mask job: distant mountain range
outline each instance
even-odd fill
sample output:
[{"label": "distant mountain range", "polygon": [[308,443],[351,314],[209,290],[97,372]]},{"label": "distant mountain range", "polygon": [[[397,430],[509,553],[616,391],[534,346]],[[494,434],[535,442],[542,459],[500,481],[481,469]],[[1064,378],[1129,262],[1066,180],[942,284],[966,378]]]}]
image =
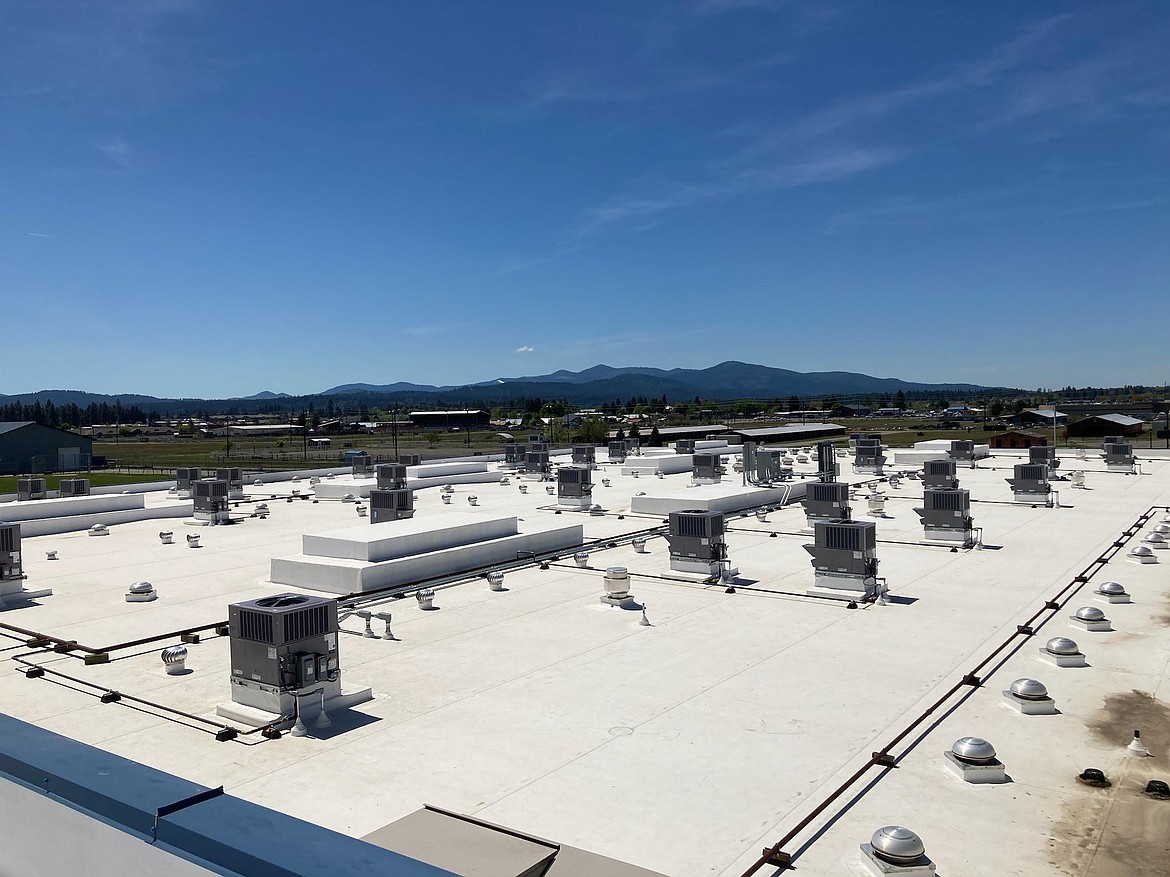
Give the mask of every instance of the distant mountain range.
[{"label": "distant mountain range", "polygon": [[88,405],[93,404],[136,406],[145,411],[198,412],[293,410],[312,404],[321,409],[331,401],[339,404],[364,403],[371,406],[467,404],[500,405],[530,397],[565,399],[571,404],[590,405],[634,397],[659,398],[665,394],[669,401],[686,401],[697,396],[705,400],[722,401],[749,398],[809,398],[873,396],[891,397],[897,393],[968,395],[1009,388],[990,388],[968,383],[926,383],[840,371],[805,373],[732,360],[704,369],[594,366],[577,372],[562,369],[550,374],[494,379],[473,384],[437,386],[400,382],[386,384],[354,383],[336,386],[315,394],[298,396],[266,390],[247,397],[226,400],[168,399],[136,394],[103,395],[74,390],[50,390],[0,397],[0,405],[14,402]]},{"label": "distant mountain range", "polygon": [[477,390],[490,393],[493,397],[525,395],[609,399],[630,394],[685,399],[696,395],[707,399],[724,400],[751,397],[778,397],[832,394],[861,394],[934,391],[977,392],[986,388],[973,384],[932,384],[839,371],[806,373],[734,361],[727,361],[705,369],[662,369],[646,367],[617,367],[601,364],[579,371],[559,370],[550,374],[497,379],[460,387],[398,383],[382,385],[366,384],[347,384],[322,391],[325,396],[363,392],[387,394],[404,393],[445,393]]}]

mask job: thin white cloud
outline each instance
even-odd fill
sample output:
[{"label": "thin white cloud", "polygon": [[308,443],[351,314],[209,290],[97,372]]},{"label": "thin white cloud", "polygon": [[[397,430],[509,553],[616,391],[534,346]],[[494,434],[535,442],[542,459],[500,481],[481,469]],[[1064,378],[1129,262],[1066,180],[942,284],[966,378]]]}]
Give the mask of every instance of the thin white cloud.
[{"label": "thin white cloud", "polygon": [[639,228],[646,226],[647,221],[662,214],[708,202],[718,202],[745,195],[766,193],[844,179],[894,162],[901,156],[896,150],[882,148],[847,147],[818,157],[726,168],[702,182],[668,184],[652,195],[624,195],[615,197],[586,211],[574,237],[578,239],[591,236],[627,220],[639,220]]},{"label": "thin white cloud", "polygon": [[32,232],[26,232],[27,235],[42,238],[55,238],[58,236],[51,234]]},{"label": "thin white cloud", "polygon": [[133,158],[133,152],[127,140],[119,135],[95,141],[94,148],[100,153],[111,163],[123,169],[128,169],[131,165]]},{"label": "thin white cloud", "polygon": [[524,345],[526,346],[521,346],[516,349],[516,353],[529,353],[535,351],[535,347]]}]

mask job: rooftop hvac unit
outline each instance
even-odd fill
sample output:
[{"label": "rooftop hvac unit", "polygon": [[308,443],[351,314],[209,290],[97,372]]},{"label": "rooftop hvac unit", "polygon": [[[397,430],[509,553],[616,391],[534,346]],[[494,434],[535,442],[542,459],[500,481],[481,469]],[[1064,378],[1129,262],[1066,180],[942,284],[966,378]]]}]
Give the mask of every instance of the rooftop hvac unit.
[{"label": "rooftop hvac unit", "polygon": [[887,459],[882,452],[882,447],[879,439],[871,437],[861,437],[856,441],[854,465],[855,469],[872,469],[879,472]]},{"label": "rooftop hvac unit", "polygon": [[973,537],[973,520],[970,515],[970,496],[968,490],[948,488],[928,488],[924,490],[923,507],[914,509],[922,520],[926,538],[967,542]]},{"label": "rooftop hvac unit", "polygon": [[525,454],[525,469],[528,474],[540,473],[544,474],[550,472],[549,457],[548,450],[540,451],[530,451]]},{"label": "rooftop hvac unit", "polygon": [[542,433],[534,433],[527,436],[527,441],[529,444],[538,443],[542,443],[546,442],[545,437]]},{"label": "rooftop hvac unit", "polygon": [[1103,447],[1104,447],[1110,444],[1115,444],[1124,443],[1125,440],[1123,436],[1105,436],[1103,439]]},{"label": "rooftop hvac unit", "polygon": [[785,452],[777,449],[763,449],[753,442],[745,442],[743,446],[743,470],[748,481],[753,484],[770,484],[777,481],[791,480],[793,473],[791,467],[784,466],[782,462]]},{"label": "rooftop hvac unit", "polygon": [[1103,456],[1107,465],[1107,469],[1130,469],[1134,463],[1133,449],[1130,443],[1118,441],[1105,443]]},{"label": "rooftop hvac unit", "polygon": [[818,477],[824,482],[832,482],[839,473],[839,468],[835,460],[835,448],[833,443],[825,441],[817,444]]},{"label": "rooftop hvac unit", "polygon": [[925,461],[923,466],[922,479],[925,488],[940,489],[954,489],[958,487],[959,481],[956,476],[957,468],[955,459],[938,459]]},{"label": "rooftop hvac unit", "polygon": [[407,478],[406,465],[401,463],[390,463],[386,464],[379,464],[376,469],[377,488],[383,490],[401,489],[406,487]]},{"label": "rooftop hvac unit", "polygon": [[47,486],[45,477],[27,477],[17,479],[17,499],[20,501],[41,500],[46,498]]},{"label": "rooftop hvac unit", "polygon": [[723,513],[717,511],[695,510],[671,511],[669,515],[667,540],[669,547],[671,569],[678,571],[694,572],[709,576],[719,574],[721,563],[727,559],[727,551]]},{"label": "rooftop hvac unit", "polygon": [[351,473],[353,477],[369,477],[374,465],[372,458],[367,455],[356,455],[351,458]]},{"label": "rooftop hvac unit", "polygon": [[1015,501],[1032,503],[1041,502],[1048,504],[1050,500],[1051,488],[1049,481],[1048,467],[1044,464],[1028,463],[1014,465],[1014,478],[1005,479],[1012,488]]},{"label": "rooftop hvac unit", "polygon": [[804,545],[811,556],[817,585],[834,589],[854,590],[872,593],[875,588],[878,563],[876,552],[876,524],[871,521],[851,521],[832,520],[814,522],[814,543]]},{"label": "rooftop hvac unit", "polygon": [[243,473],[241,467],[228,467],[226,468],[220,468],[216,470],[216,479],[228,482],[230,487],[238,486],[242,487],[243,481]]},{"label": "rooftop hvac unit", "polygon": [[421,465],[421,455],[417,454],[400,454],[397,462],[405,466],[417,466]]},{"label": "rooftop hvac unit", "polygon": [[625,443],[627,454],[635,452],[640,449],[640,438],[636,436],[631,436],[624,439]]},{"label": "rooftop hvac unit", "polygon": [[88,496],[91,492],[91,484],[90,479],[85,478],[60,479],[58,490],[61,497],[69,497]]},{"label": "rooftop hvac unit", "polygon": [[558,498],[566,498],[577,499],[589,497],[592,491],[591,470],[586,466],[561,467],[557,474],[557,492]]},{"label": "rooftop hvac unit", "polygon": [[549,449],[548,443],[543,441],[531,441],[527,444],[526,453],[548,453]]},{"label": "rooftop hvac unit", "polygon": [[338,625],[337,603],[334,599],[287,593],[229,605],[230,658],[233,700],[275,712],[286,712],[280,705],[290,701],[279,697],[337,678],[340,671],[337,645]]},{"label": "rooftop hvac unit", "polygon": [[0,582],[17,581],[23,579],[21,552],[21,525],[17,523],[0,523]]},{"label": "rooftop hvac unit", "polygon": [[849,520],[852,512],[848,504],[849,496],[849,485],[841,482],[811,482],[806,485],[806,494],[803,503],[807,519],[826,519]]},{"label": "rooftop hvac unit", "polygon": [[219,523],[228,521],[229,493],[229,482],[218,479],[203,479],[192,484],[194,518],[214,523]]},{"label": "rooftop hvac unit", "polygon": [[572,462],[575,464],[591,465],[595,463],[596,453],[594,445],[575,445],[572,449]]},{"label": "rooftop hvac unit", "polygon": [[694,454],[696,447],[696,440],[692,439],[681,439],[676,441],[674,446],[676,454]]},{"label": "rooftop hvac unit", "polygon": [[721,464],[721,456],[716,453],[695,453],[692,458],[692,465],[693,479],[700,483],[715,483],[719,482],[723,473],[723,468]]},{"label": "rooftop hvac unit", "polygon": [[973,440],[952,440],[949,455],[952,460],[970,461],[974,460],[975,452],[975,445]]},{"label": "rooftop hvac unit", "polygon": [[524,464],[526,449],[525,445],[514,443],[507,443],[504,449],[504,460],[505,464],[515,466]]},{"label": "rooftop hvac unit", "polygon": [[1029,462],[1036,464],[1043,464],[1047,465],[1050,471],[1054,471],[1059,468],[1060,462],[1057,456],[1055,447],[1043,446],[1033,446],[1029,448]]},{"label": "rooftop hvac unit", "polygon": [[176,471],[176,489],[189,495],[193,484],[201,479],[201,470],[198,468],[178,468]]},{"label": "rooftop hvac unit", "polygon": [[379,487],[371,489],[369,497],[369,517],[371,524],[413,518],[414,510],[414,492],[405,488],[383,489]]},{"label": "rooftop hvac unit", "polygon": [[627,454],[626,444],[624,440],[612,441],[608,442],[608,455],[610,462],[620,463],[625,461]]}]

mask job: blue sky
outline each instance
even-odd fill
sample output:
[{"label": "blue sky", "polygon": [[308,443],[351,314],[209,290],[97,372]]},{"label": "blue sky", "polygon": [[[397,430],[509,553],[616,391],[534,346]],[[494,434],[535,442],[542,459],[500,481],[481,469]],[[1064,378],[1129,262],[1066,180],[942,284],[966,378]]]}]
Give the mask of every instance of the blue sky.
[{"label": "blue sky", "polygon": [[5,1],[0,36],[0,291],[5,323],[0,393],[52,388],[213,397],[274,390],[300,394],[351,381],[457,383],[598,364],[701,367],[734,358],[804,371],[841,369],[914,379],[1041,387],[1170,381],[1170,3],[977,3],[745,0],[674,2],[213,2],[201,0]]}]

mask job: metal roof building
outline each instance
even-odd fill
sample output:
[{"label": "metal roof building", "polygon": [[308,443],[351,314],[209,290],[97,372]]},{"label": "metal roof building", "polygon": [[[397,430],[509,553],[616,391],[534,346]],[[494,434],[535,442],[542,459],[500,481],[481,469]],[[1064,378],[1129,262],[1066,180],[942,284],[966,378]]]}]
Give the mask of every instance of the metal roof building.
[{"label": "metal roof building", "polygon": [[1115,413],[1094,415],[1069,424],[1067,428],[1067,434],[1071,437],[1116,435],[1131,436],[1141,435],[1145,424],[1143,420],[1127,415]]},{"label": "metal roof building", "polygon": [[93,438],[29,421],[0,422],[0,474],[37,474],[88,469],[92,453]]}]

